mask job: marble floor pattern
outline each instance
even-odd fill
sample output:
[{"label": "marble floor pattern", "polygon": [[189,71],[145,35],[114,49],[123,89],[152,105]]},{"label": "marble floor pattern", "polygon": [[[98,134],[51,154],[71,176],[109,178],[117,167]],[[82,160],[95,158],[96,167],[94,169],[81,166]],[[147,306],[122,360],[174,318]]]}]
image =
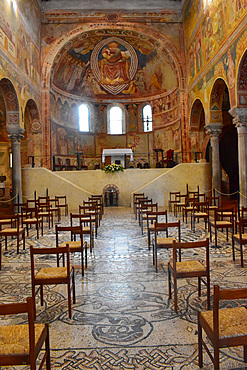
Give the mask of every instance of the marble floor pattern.
[{"label": "marble floor pattern", "polygon": [[[132,209],[123,207],[106,207],[100,226],[92,254],[88,253],[88,266],[82,279],[80,268],[80,261],[76,255],[72,258],[75,266],[76,282],[76,304],[72,305],[72,320],[68,317],[66,285],[50,286],[44,289],[44,306],[40,307],[39,294],[36,298],[37,310],[37,322],[50,322],[50,338],[52,369],[137,370],[179,370],[198,369],[197,334],[197,312],[206,308],[206,297],[204,287],[200,299],[197,294],[197,279],[183,279],[178,281],[178,315],[173,311],[173,300],[168,301],[168,287],[167,264],[170,257],[170,252],[163,250],[158,253],[158,273],[156,273],[152,261],[152,251],[148,249],[146,230],[142,236],[140,227],[135,219]],[[0,273],[0,303],[21,301],[31,295],[29,246],[55,246],[55,230],[45,227],[43,236],[38,239],[33,229],[26,240],[26,250],[16,254],[16,241],[10,238],[7,251],[3,250],[2,257],[2,269]],[[241,268],[239,258],[233,263],[231,252],[231,242],[226,242],[224,234],[219,232],[219,248],[214,248],[214,239],[210,248],[211,276],[211,292],[214,284],[219,284],[223,287],[246,287],[247,277],[247,267]],[[225,349],[220,351],[221,369],[244,369],[243,350],[239,348]],[[203,223],[197,224],[195,233],[191,231],[190,224],[182,223],[182,240],[186,241],[203,239],[208,236]],[[204,370],[213,369],[212,363],[204,351]],[[55,260],[41,260],[40,265],[55,266]],[[61,225],[69,224],[69,217],[62,217]],[[168,220],[175,220],[173,214],[169,213]],[[28,367],[4,367],[11,369],[29,368]],[[64,240],[70,236],[65,234]]]}]

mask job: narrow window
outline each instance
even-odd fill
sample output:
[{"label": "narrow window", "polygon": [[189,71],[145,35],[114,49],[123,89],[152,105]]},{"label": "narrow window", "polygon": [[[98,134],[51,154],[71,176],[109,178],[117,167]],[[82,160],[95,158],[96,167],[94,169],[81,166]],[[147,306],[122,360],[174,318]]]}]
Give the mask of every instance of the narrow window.
[{"label": "narrow window", "polygon": [[152,110],[151,105],[145,105],[143,109],[143,128],[144,132],[152,131]]},{"label": "narrow window", "polygon": [[83,132],[89,132],[89,109],[87,105],[85,104],[83,104],[79,106],[79,130]]},{"label": "narrow window", "polygon": [[110,109],[110,115],[109,113],[110,122],[109,126],[110,130],[109,129],[111,135],[114,135],[123,134],[123,113],[121,108],[115,106]]}]

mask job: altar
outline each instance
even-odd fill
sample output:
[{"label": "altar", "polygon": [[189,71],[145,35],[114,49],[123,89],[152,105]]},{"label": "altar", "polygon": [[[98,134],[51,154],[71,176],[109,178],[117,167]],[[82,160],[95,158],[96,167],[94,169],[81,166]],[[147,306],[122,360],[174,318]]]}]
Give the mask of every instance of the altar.
[{"label": "altar", "polygon": [[104,164],[106,160],[106,157],[111,157],[111,164],[113,163],[123,165],[121,166],[126,167],[126,160],[128,155],[130,161],[133,161],[133,154],[132,149],[128,148],[119,148],[117,149],[103,149],[102,156],[102,163]]}]

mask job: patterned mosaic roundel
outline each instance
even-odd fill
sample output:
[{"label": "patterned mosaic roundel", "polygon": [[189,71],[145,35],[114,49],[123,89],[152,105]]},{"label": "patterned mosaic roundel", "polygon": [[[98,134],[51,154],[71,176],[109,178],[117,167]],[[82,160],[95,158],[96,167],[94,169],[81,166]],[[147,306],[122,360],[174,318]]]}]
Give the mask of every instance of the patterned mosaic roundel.
[{"label": "patterned mosaic roundel", "polygon": [[131,82],[134,78],[137,71],[138,63],[138,57],[133,47],[128,43],[120,38],[110,37],[99,42],[92,51],[90,63],[92,71],[95,77],[104,89],[110,93],[115,95],[129,88]]}]

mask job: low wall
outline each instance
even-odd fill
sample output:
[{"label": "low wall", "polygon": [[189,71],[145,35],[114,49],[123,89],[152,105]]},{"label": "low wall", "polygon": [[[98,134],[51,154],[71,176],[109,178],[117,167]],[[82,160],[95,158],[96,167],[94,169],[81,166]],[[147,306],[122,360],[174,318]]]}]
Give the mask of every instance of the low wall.
[{"label": "low wall", "polygon": [[186,190],[186,184],[188,184],[189,190],[194,191],[199,186],[201,192],[206,192],[211,188],[210,165],[207,163],[190,163],[188,164],[180,164],[170,169],[127,169],[123,172],[111,174],[101,170],[83,171],[65,171],[53,172],[44,168],[22,168],[23,195],[23,201],[26,198],[32,198],[35,190],[38,196],[44,196],[47,188],[50,196],[61,195],[67,195],[69,206],[69,210],[73,212],[78,210],[78,206],[92,194],[102,194],[104,188],[108,185],[113,185],[119,189],[119,206],[131,206],[133,192],[143,192],[161,206],[168,206],[169,192],[180,190],[183,194]]}]

